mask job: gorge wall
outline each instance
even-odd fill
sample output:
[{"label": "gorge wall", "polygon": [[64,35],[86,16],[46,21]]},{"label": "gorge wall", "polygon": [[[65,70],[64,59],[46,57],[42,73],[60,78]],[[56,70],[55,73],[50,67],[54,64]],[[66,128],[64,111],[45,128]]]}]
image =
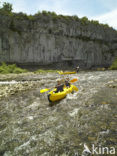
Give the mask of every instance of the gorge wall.
[{"label": "gorge wall", "polygon": [[113,60],[117,54],[117,32],[111,28],[103,27],[104,26],[94,24],[90,22],[82,23],[81,20],[76,20],[71,18],[67,19],[61,16],[61,18],[54,18],[50,15],[46,15],[42,14],[38,16],[33,19],[24,18],[23,16],[19,16],[17,15],[11,16],[0,14],[0,62],[15,63],[25,65],[48,65],[55,64],[59,67],[67,66],[67,65],[71,66],[75,66],[79,65],[84,68],[101,67],[106,67],[110,66]]}]

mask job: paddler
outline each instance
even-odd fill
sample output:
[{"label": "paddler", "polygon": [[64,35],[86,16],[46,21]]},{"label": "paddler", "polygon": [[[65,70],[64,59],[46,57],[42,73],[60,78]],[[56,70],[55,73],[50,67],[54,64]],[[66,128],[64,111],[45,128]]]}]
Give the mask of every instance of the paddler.
[{"label": "paddler", "polygon": [[58,79],[57,80],[57,85],[55,86],[56,90],[55,93],[62,92],[63,91],[64,83],[63,85],[62,80]]},{"label": "paddler", "polygon": [[69,77],[68,76],[65,80],[65,86],[69,88],[71,85],[69,81]]},{"label": "paddler", "polygon": [[76,71],[78,74],[79,70],[79,66],[76,67]]}]

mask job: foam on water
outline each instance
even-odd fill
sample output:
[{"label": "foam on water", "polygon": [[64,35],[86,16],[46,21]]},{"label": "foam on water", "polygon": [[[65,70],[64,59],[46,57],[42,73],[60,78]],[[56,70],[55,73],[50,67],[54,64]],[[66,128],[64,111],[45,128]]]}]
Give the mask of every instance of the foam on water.
[{"label": "foam on water", "polygon": [[77,92],[73,94],[68,94],[67,97],[67,99],[77,99],[77,95],[78,93]]},{"label": "foam on water", "polygon": [[14,80],[10,81],[0,81],[0,84],[15,84],[20,83],[22,82],[18,82]]}]

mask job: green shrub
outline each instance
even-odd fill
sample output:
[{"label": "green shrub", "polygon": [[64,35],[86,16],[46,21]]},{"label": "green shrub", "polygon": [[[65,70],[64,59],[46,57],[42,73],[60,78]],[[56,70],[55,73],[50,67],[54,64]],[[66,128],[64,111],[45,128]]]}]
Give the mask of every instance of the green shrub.
[{"label": "green shrub", "polygon": [[79,20],[78,16],[77,15],[73,15],[72,18],[77,21]]},{"label": "green shrub", "polygon": [[5,65],[7,64],[3,62],[1,66],[0,67],[0,74],[4,74],[13,73],[17,73],[15,74],[27,72],[27,70],[23,69],[20,68],[16,66],[16,64],[9,65]]},{"label": "green shrub", "polygon": [[3,62],[1,66],[0,67],[0,72],[1,74],[5,74],[9,73],[7,65]]},{"label": "green shrub", "polygon": [[109,28],[109,25],[107,24],[103,24],[101,25],[105,28]]},{"label": "green shrub", "polygon": [[41,15],[41,12],[39,11],[33,15],[35,16],[33,17],[37,17]]},{"label": "green shrub", "polygon": [[17,68],[16,64],[11,64],[13,65],[8,65],[7,68],[9,73],[13,73],[15,69],[16,68]]},{"label": "green shrub", "polygon": [[47,16],[48,15],[49,15],[47,11],[45,9],[44,11],[43,9],[42,14]]},{"label": "green shrub", "polygon": [[116,57],[109,69],[113,70],[117,70],[117,57]]},{"label": "green shrub", "polygon": [[22,69],[17,67],[13,70],[13,73],[19,74],[20,73],[24,73],[28,71],[26,69]]},{"label": "green shrub", "polygon": [[56,16],[58,15],[54,12],[50,12],[52,16]]},{"label": "green shrub", "polygon": [[99,21],[95,20],[91,20],[91,24],[92,23],[96,25],[99,25]]},{"label": "green shrub", "polygon": [[34,20],[34,16],[32,15],[28,15],[28,19],[30,20]]},{"label": "green shrub", "polygon": [[88,24],[89,21],[87,17],[85,16],[81,18],[81,22],[83,25]]},{"label": "green shrub", "polygon": [[23,20],[23,19],[27,20],[28,19],[28,15],[25,13],[20,12],[18,13],[14,13],[14,17],[17,19],[19,19]]}]

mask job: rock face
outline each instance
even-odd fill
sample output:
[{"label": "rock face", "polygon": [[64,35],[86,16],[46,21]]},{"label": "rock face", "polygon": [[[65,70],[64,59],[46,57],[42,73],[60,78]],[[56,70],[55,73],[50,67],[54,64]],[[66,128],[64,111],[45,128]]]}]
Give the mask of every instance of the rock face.
[{"label": "rock face", "polygon": [[67,20],[63,18],[54,19],[50,16],[44,15],[43,14],[39,16],[34,19],[23,18],[16,16],[17,17],[0,14],[0,62],[4,61],[4,62],[21,64],[30,65],[44,65],[55,64],[59,66],[75,66],[79,65],[82,67],[89,68],[102,66],[107,67],[110,65],[117,54],[117,32],[111,28],[105,28],[100,25],[96,25],[89,22],[84,24],[79,20],[71,19]]}]

